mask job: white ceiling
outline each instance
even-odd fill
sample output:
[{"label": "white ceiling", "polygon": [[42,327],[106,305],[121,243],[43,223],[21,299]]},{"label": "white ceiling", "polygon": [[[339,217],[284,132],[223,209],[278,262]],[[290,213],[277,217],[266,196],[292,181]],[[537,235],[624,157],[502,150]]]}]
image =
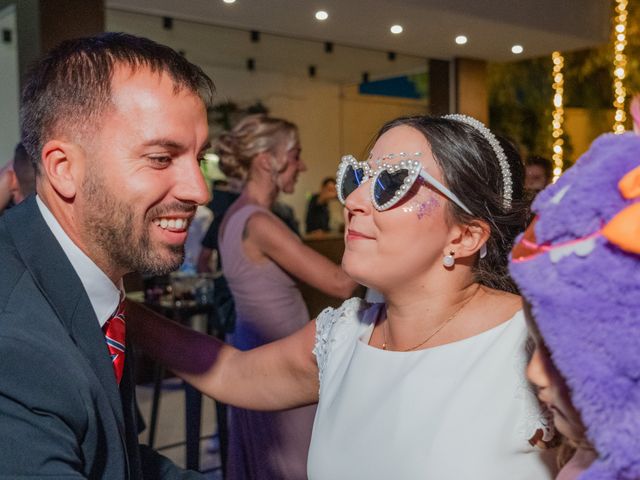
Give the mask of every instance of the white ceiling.
[{"label": "white ceiling", "polygon": [[[602,44],[608,40],[611,2],[607,0],[238,0],[233,4],[226,4],[221,0],[106,0],[106,6],[113,11],[137,12],[188,20],[205,24],[252,30],[309,40],[331,41],[337,44],[403,53],[422,57],[444,59],[459,57],[478,58],[493,61],[507,61],[520,58],[546,55],[555,50],[575,50]],[[328,20],[320,22],[313,17],[317,9],[325,9],[330,15]],[[402,35],[392,35],[388,28],[396,22],[404,27]],[[461,33],[470,39],[465,46],[456,45],[453,38]],[[519,56],[512,55],[510,48],[515,44],[524,45],[524,53]]]},{"label": "white ceiling", "polygon": [[251,43],[250,34],[245,30],[174,19],[172,30],[164,30],[162,20],[159,16],[108,9],[106,18],[107,30],[122,31],[147,37],[183,52],[189,60],[212,72],[219,68],[242,70],[247,69],[247,59],[252,58],[257,72],[281,73],[295,77],[307,77],[309,67],[314,65],[317,79],[344,84],[357,83],[361,81],[363,73],[367,72],[371,80],[417,72],[424,72],[428,69],[425,57],[397,54],[394,61],[390,61],[386,52],[382,51],[334,45],[333,52],[325,53],[324,42],[294,39],[279,35],[261,34],[259,43]]}]

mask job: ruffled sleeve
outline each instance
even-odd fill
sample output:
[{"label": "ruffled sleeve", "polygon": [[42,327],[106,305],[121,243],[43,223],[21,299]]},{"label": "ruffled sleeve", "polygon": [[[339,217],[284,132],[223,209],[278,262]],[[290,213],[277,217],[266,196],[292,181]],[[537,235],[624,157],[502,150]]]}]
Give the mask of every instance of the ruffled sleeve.
[{"label": "ruffled sleeve", "polygon": [[313,351],[318,366],[320,386],[322,384],[323,378],[333,349],[337,341],[350,337],[349,331],[357,335],[358,317],[359,312],[368,305],[362,298],[351,298],[343,303],[339,308],[335,309],[330,307],[323,310],[318,316],[316,320],[316,339]]}]

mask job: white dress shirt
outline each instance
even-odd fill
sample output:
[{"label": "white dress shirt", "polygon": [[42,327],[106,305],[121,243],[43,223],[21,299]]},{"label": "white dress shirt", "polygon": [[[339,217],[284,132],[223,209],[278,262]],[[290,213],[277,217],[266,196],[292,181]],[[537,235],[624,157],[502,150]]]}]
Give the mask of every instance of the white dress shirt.
[{"label": "white dress shirt", "polygon": [[110,318],[116,310],[119,304],[122,289],[122,285],[116,286],[102,270],[71,240],[52,213],[37,195],[36,198],[37,205],[46,223],[59,243],[80,279],[97,317],[101,328]]}]

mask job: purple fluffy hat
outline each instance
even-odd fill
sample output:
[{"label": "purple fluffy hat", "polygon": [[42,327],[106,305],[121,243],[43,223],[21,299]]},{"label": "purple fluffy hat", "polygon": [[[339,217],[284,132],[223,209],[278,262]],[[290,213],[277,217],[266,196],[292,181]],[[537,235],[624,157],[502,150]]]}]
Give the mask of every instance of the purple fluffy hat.
[{"label": "purple fluffy hat", "polygon": [[575,407],[580,411],[589,440],[598,452],[598,459],[580,476],[580,480],[640,480],[640,137],[632,134],[619,135],[607,134],[597,139],[586,154],[555,183],[540,193],[532,207],[537,215],[533,225],[518,240],[512,254],[510,272],[531,305],[537,323],[557,367],[567,381]]}]

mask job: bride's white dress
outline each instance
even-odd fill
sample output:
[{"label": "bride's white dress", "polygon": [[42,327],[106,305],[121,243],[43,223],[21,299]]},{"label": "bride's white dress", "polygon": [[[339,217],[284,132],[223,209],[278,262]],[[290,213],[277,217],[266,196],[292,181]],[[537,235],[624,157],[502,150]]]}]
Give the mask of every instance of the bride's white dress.
[{"label": "bride's white dress", "polygon": [[320,392],[308,462],[308,475],[311,480],[382,480],[419,479],[442,480],[545,480],[554,477],[547,466],[553,454],[531,446],[528,441],[537,429],[550,431],[525,378],[527,332],[522,312],[500,325],[473,337],[449,344],[412,352],[386,351],[367,345],[382,304],[370,305],[359,299],[350,299],[338,309],[327,309],[318,317],[315,352],[320,372]]}]

